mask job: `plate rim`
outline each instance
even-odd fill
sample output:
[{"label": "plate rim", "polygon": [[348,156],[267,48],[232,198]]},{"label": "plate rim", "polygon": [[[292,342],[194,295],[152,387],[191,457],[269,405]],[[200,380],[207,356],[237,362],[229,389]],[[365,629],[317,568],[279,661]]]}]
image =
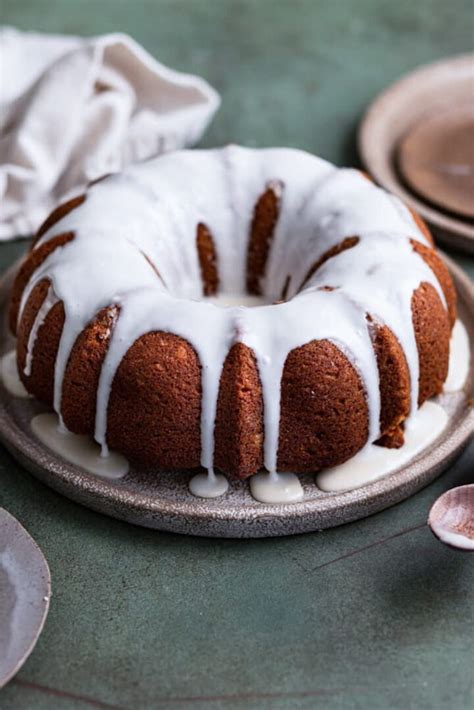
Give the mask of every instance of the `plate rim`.
[{"label": "plate rim", "polygon": [[[380,511],[407,498],[435,479],[467,445],[474,433],[474,408],[466,408],[455,427],[448,431],[434,448],[423,451],[404,467],[361,487],[319,497],[315,507],[315,499],[286,504],[272,505],[256,503],[233,509],[230,518],[228,509],[213,506],[213,502],[193,498],[193,503],[165,498],[152,500],[143,493],[130,494],[127,490],[107,480],[82,471],[47,449],[32,435],[22,429],[7,412],[3,386],[0,390],[0,438],[17,461],[41,481],[67,497],[91,509],[131,523],[167,531],[209,537],[271,537],[319,530],[359,519]],[[474,284],[463,270],[443,254],[454,279],[459,298],[465,305],[474,304]],[[6,292],[6,283],[18,267],[16,263],[0,280],[0,291]],[[471,336],[471,357],[470,374],[474,373],[474,337]],[[417,471],[423,461],[429,461],[428,468]],[[47,461],[47,467],[38,463],[39,457]],[[343,514],[336,517],[336,511]]]}]

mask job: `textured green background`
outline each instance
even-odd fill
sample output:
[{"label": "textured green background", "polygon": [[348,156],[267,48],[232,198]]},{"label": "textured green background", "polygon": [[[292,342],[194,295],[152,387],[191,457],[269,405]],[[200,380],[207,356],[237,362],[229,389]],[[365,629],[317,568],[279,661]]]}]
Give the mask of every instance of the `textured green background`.
[{"label": "textured green background", "polygon": [[[408,501],[367,520],[317,534],[266,541],[221,541],[187,538],[138,529],[98,515],[61,498],[24,472],[4,451],[0,451],[0,503],[18,517],[39,542],[51,566],[54,594],[46,627],[36,649],[16,679],[0,695],[1,709],[161,708],[401,708],[467,708],[472,706],[473,558],[447,549],[433,539],[425,524],[428,508],[444,489],[472,479],[473,445],[447,475]],[[340,164],[356,164],[355,129],[363,108],[384,86],[417,64],[472,49],[473,2],[438,0],[231,1],[83,0],[2,0],[1,21],[27,29],[88,34],[126,30],[166,64],[203,75],[222,93],[223,105],[202,144],[292,145],[313,151]],[[0,248],[0,267],[4,269],[25,246],[16,242]],[[474,259],[460,258],[460,263],[474,275]]]}]

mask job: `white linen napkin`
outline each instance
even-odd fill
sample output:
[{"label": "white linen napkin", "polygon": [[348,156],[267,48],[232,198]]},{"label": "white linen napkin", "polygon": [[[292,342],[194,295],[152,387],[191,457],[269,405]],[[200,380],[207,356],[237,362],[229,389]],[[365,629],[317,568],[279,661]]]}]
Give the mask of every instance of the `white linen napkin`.
[{"label": "white linen napkin", "polygon": [[26,33],[10,28],[1,28],[0,36],[0,241],[35,232],[41,222],[62,199],[78,193],[89,182],[107,173],[115,172],[128,163],[193,144],[200,138],[220,103],[219,94],[202,78],[172,70],[158,62],[131,38],[123,34],[112,34],[91,38]]}]

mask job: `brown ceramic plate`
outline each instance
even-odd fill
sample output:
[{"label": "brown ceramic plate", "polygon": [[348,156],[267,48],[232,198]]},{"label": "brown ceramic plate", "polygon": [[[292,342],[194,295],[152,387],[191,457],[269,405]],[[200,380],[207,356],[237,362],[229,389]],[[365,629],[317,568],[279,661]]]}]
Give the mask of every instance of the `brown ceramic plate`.
[{"label": "brown ceramic plate", "polygon": [[[410,464],[374,482],[359,488],[338,493],[325,493],[317,488],[312,475],[301,476],[305,496],[302,502],[279,505],[269,505],[256,502],[250,495],[247,482],[232,482],[227,493],[216,499],[199,499],[189,493],[187,484],[192,474],[188,471],[158,474],[154,477],[134,470],[118,482],[101,479],[65,461],[46,448],[33,436],[30,426],[31,417],[43,408],[32,399],[18,399],[10,396],[0,384],[0,437],[16,459],[39,479],[66,496],[92,509],[132,523],[158,529],[188,534],[221,537],[268,537],[320,530],[368,516],[403,500],[429,483],[448,467],[467,444],[474,430],[474,410],[468,404],[474,397],[474,358],[472,358],[469,376],[463,392],[442,395],[439,399],[450,417],[448,426],[433,446],[413,459]],[[472,352],[474,352],[474,286],[464,272],[448,260],[459,296],[459,314],[469,332]],[[0,316],[6,337],[5,303],[13,270],[0,283]],[[4,336],[0,341],[5,352],[14,344]]]},{"label": "brown ceramic plate", "polygon": [[413,192],[401,176],[397,158],[399,148],[408,135],[433,117],[443,114],[447,116],[455,110],[461,112],[472,110],[474,91],[474,55],[463,55],[424,66],[407,75],[380,94],[369,107],[359,127],[358,140],[359,152],[367,170],[379,184],[397,195],[420,214],[432,227],[436,238],[447,245],[474,254],[474,224],[472,219],[464,218],[452,211],[448,213],[435,204],[440,196],[433,193],[431,202],[422,195],[422,191]]},{"label": "brown ceramic plate", "polygon": [[45,559],[38,546],[16,519],[0,507],[0,689],[4,686],[18,671],[33,649],[44,624],[48,610],[51,590],[49,569]]}]

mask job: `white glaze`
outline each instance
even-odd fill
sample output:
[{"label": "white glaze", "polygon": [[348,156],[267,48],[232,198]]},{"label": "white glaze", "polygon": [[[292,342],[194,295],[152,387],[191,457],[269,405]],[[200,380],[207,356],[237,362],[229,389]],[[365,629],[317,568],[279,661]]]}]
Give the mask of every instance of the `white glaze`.
[{"label": "white glaze", "polygon": [[229,485],[227,479],[222,474],[215,474],[212,470],[208,472],[196,474],[189,482],[189,489],[192,494],[198,497],[207,498],[213,498],[218,497],[226,493]]},{"label": "white glaze", "polygon": [[349,460],[341,465],[326,469],[316,476],[316,483],[321,490],[329,492],[337,492],[362,486],[390,473],[406,464],[434,441],[439,436],[446,426],[448,419],[447,413],[440,405],[427,400],[419,410],[406,421],[404,445],[398,449],[390,449],[371,444],[365,447]]},{"label": "white glaze", "polygon": [[60,428],[58,418],[54,413],[44,413],[34,417],[31,422],[32,431],[42,443],[68,461],[98,476],[113,480],[120,479],[128,473],[129,467],[128,461],[119,454],[111,452],[107,457],[101,456],[100,448],[91,437],[73,434]]},{"label": "white glaze", "polygon": [[12,395],[16,397],[26,398],[30,397],[19,377],[18,373],[16,355],[16,351],[12,350],[2,356],[0,364],[1,377],[6,390]]},{"label": "white glaze", "polygon": [[[276,473],[280,412],[280,380],[289,351],[313,340],[329,339],[347,355],[361,375],[367,395],[369,418],[369,444],[378,438],[380,405],[378,374],[365,313],[393,329],[405,352],[411,376],[411,401],[416,404],[418,387],[418,357],[411,319],[411,296],[421,282],[431,283],[445,300],[433,272],[412,248],[410,238],[427,243],[407,209],[396,199],[374,185],[355,170],[341,170],[304,152],[287,149],[252,150],[231,146],[225,149],[206,151],[181,151],[133,166],[90,187],[85,202],[44,233],[40,244],[64,232],[75,232],[75,239],[53,252],[36,271],[24,293],[19,316],[33,287],[44,277],[51,281],[53,296],[64,303],[65,321],[55,367],[54,407],[61,420],[60,406],[64,371],[77,336],[101,309],[116,303],[120,308],[98,384],[95,439],[107,454],[107,405],[117,367],[135,340],[151,331],[173,332],[190,342],[199,356],[202,376],[201,465],[213,472],[215,416],[220,377],[226,355],[235,342],[243,342],[254,350],[261,381],[264,407],[264,465],[269,472]],[[229,296],[245,293],[247,246],[255,204],[270,183],[279,194],[280,210],[262,286],[265,303],[278,300],[289,274],[291,278],[287,302],[263,307],[219,307],[203,297],[196,241],[197,223],[207,224],[214,241],[220,280]],[[356,246],[327,261],[298,294],[310,266],[328,249],[355,233],[360,239]],[[334,291],[319,290],[330,284]]]},{"label": "white glaze", "polygon": [[470,358],[469,337],[465,327],[462,322],[458,319],[453,328],[450,345],[450,352],[448,376],[444,384],[444,392],[450,393],[458,391],[462,389],[467,377],[469,370]]},{"label": "white glaze", "polygon": [[300,481],[296,475],[288,472],[284,473],[275,473],[259,472],[251,477],[249,483],[250,487],[250,491],[254,499],[260,502],[270,504],[281,504],[295,502],[302,500],[304,496],[303,488]]}]

